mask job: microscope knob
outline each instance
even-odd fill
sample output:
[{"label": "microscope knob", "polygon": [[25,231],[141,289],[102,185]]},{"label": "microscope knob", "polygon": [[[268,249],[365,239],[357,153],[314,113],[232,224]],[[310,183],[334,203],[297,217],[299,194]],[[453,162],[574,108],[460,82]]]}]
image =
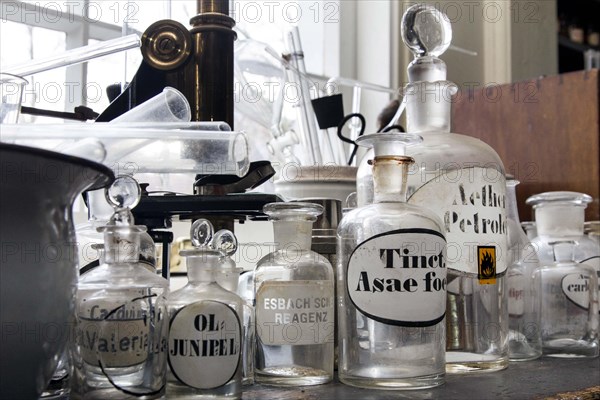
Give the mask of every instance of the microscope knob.
[{"label": "microscope knob", "polygon": [[161,70],[172,70],[177,68],[187,61],[192,51],[192,38],[188,29],[178,22],[171,20],[162,20],[154,23],[146,30],[142,36],[142,53],[145,61],[154,68]]}]

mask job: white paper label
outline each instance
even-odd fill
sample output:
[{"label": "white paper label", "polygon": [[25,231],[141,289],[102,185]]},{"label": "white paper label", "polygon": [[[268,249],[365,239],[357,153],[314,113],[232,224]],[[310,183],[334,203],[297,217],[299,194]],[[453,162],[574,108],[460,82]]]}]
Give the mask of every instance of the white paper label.
[{"label": "white paper label", "polygon": [[169,366],[174,376],[185,385],[199,389],[213,389],[224,385],[234,377],[240,364],[241,350],[241,328],[240,321],[236,312],[226,304],[215,301],[200,301],[184,307],[172,316],[169,335]]},{"label": "white paper label", "polygon": [[270,345],[308,345],[333,343],[334,329],[334,293],[332,281],[295,281],[285,282],[269,281],[260,285],[257,291],[256,300],[256,314],[257,334],[263,344]]},{"label": "white paper label", "polygon": [[444,318],[446,307],[446,243],[444,237],[438,232],[426,229],[406,229],[393,231],[372,237],[359,245],[353,252],[349,259],[347,273],[347,288],[350,299],[359,311],[374,320],[390,325],[422,327],[434,325]]},{"label": "white paper label", "polygon": [[508,311],[510,316],[517,317],[524,315],[524,309],[525,303],[524,299],[525,295],[525,285],[524,281],[525,279],[522,274],[517,274],[513,275],[507,276],[508,298]]},{"label": "white paper label", "polygon": [[567,298],[575,304],[584,309],[589,309],[589,302],[590,298],[589,287],[589,278],[584,275],[575,273],[564,276],[561,283],[562,289]]},{"label": "white paper label", "polygon": [[479,276],[480,283],[494,284],[497,275],[503,274],[507,268],[506,258],[507,248],[506,202],[505,193],[506,189],[504,176],[494,168],[473,167],[442,172],[419,188],[409,199],[409,203],[423,206],[437,213],[444,222],[447,242],[447,266],[451,269]]},{"label": "white paper label", "polygon": [[140,291],[131,291],[131,301],[83,299],[79,305],[77,313],[78,322],[76,339],[80,349],[82,358],[86,363],[104,368],[114,368],[134,366],[143,363],[151,353],[165,352],[167,348],[167,338],[161,338],[157,341],[156,326],[161,326],[165,310],[161,307],[155,309],[155,301],[150,297],[144,297]]}]

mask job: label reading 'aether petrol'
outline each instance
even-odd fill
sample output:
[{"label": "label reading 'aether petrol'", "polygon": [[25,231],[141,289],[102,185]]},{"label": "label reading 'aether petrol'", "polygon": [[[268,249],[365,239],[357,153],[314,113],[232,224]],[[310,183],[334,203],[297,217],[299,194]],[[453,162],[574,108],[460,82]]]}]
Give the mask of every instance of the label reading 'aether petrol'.
[{"label": "label reading 'aether petrol'", "polygon": [[199,389],[213,389],[224,385],[234,377],[238,369],[241,355],[241,328],[240,321],[235,311],[226,304],[215,301],[198,301],[182,308],[172,317],[169,334],[169,366],[174,376],[183,383],[191,387]]},{"label": "label reading 'aether petrol'", "polygon": [[347,287],[350,299],[359,311],[374,320],[391,325],[420,327],[433,325],[441,321],[445,314],[446,306],[446,243],[444,237],[438,232],[426,229],[407,229],[393,231],[375,236],[360,244],[353,252],[349,259],[347,273]]},{"label": "label reading 'aether petrol'", "polygon": [[285,282],[269,281],[264,283],[258,288],[256,298],[256,324],[257,334],[264,345],[312,345],[333,342],[334,330],[334,312],[333,281],[291,281]]},{"label": "label reading 'aether petrol'", "polygon": [[[480,283],[493,283],[496,276],[504,273],[507,269],[506,256],[507,245],[506,202],[505,192],[506,188],[504,176],[494,168],[485,168],[473,167],[442,172],[419,188],[409,199],[409,203],[423,206],[437,213],[444,220],[447,245],[448,268],[478,276],[484,281]],[[495,258],[493,262],[495,269],[493,276],[486,275],[487,269],[481,270],[481,260],[478,248],[482,246],[495,248]]]}]

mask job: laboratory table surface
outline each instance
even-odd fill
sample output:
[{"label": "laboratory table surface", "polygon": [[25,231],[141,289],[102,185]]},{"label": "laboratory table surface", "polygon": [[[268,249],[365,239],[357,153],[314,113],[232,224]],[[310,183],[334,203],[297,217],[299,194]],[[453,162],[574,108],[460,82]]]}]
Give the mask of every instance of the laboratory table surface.
[{"label": "laboratory table surface", "polygon": [[464,375],[447,375],[446,384],[438,388],[414,391],[396,391],[361,389],[341,384],[337,378],[334,382],[324,385],[309,387],[276,388],[259,385],[244,387],[243,400],[327,400],[331,399],[348,400],[429,399],[466,399],[470,400],[489,399],[545,399],[568,400],[600,400],[600,359],[569,359],[544,358],[527,362],[511,363],[507,369],[499,372]]}]

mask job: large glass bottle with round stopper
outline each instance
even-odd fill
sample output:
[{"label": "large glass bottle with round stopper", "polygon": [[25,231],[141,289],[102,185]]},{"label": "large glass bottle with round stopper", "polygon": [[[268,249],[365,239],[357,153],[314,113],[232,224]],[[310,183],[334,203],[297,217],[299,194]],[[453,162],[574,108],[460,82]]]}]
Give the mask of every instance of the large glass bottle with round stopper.
[{"label": "large glass bottle with round stopper", "polygon": [[169,368],[167,388],[167,396],[175,398],[184,397],[240,399],[242,390],[242,300],[237,294],[222,287],[218,282],[224,270],[231,269],[231,265],[227,257],[237,249],[237,242],[234,235],[229,231],[220,231],[213,238],[213,227],[209,221],[201,219],[194,222],[191,229],[192,244],[196,247],[191,250],[185,250],[180,253],[186,259],[188,278],[188,284],[170,295],[168,309],[170,321],[169,340]]},{"label": "large glass bottle with round stopper", "polygon": [[[422,135],[423,142],[407,149],[407,154],[416,160],[408,175],[408,203],[427,207],[442,219],[448,244],[447,372],[470,372],[499,370],[508,366],[508,319],[505,274],[507,268],[506,209],[505,171],[501,159],[492,148],[480,140],[451,132],[451,99],[458,89],[454,84],[446,80],[446,65],[439,57],[450,44],[451,32],[448,18],[432,6],[417,4],[406,11],[402,21],[402,37],[416,58],[408,66],[409,83],[405,89],[407,133]],[[371,203],[373,188],[371,172],[363,159],[357,175],[357,193],[360,205]]]},{"label": "large glass bottle with round stopper", "polygon": [[372,162],[375,187],[374,203],[354,210],[345,215],[338,227],[338,261],[337,265],[339,378],[344,383],[360,387],[390,389],[413,389],[433,387],[445,383],[446,245],[442,221],[432,212],[422,207],[406,203],[406,178],[413,159],[404,155],[406,144],[414,144],[419,138],[414,135],[374,134],[357,139],[359,143],[375,147],[375,156]]},{"label": "large glass bottle with round stopper", "polygon": [[74,370],[71,398],[124,398],[126,394],[151,399],[163,397],[166,382],[168,319],[167,312],[168,281],[148,270],[145,263],[139,263],[140,247],[140,238],[147,228],[134,225],[133,217],[128,207],[137,204],[139,193],[112,198],[114,203],[119,205],[106,227],[98,229],[104,233],[103,264],[82,275],[79,282],[76,301],[76,334],[72,353]]},{"label": "large glass bottle with round stopper", "polygon": [[333,380],[334,346],[334,276],[332,266],[324,257],[311,250],[312,224],[323,211],[323,206],[310,203],[272,203],[265,206],[263,210],[273,222],[276,250],[262,258],[256,266],[254,277],[256,293],[256,335],[255,382],[283,386],[318,385]]}]

